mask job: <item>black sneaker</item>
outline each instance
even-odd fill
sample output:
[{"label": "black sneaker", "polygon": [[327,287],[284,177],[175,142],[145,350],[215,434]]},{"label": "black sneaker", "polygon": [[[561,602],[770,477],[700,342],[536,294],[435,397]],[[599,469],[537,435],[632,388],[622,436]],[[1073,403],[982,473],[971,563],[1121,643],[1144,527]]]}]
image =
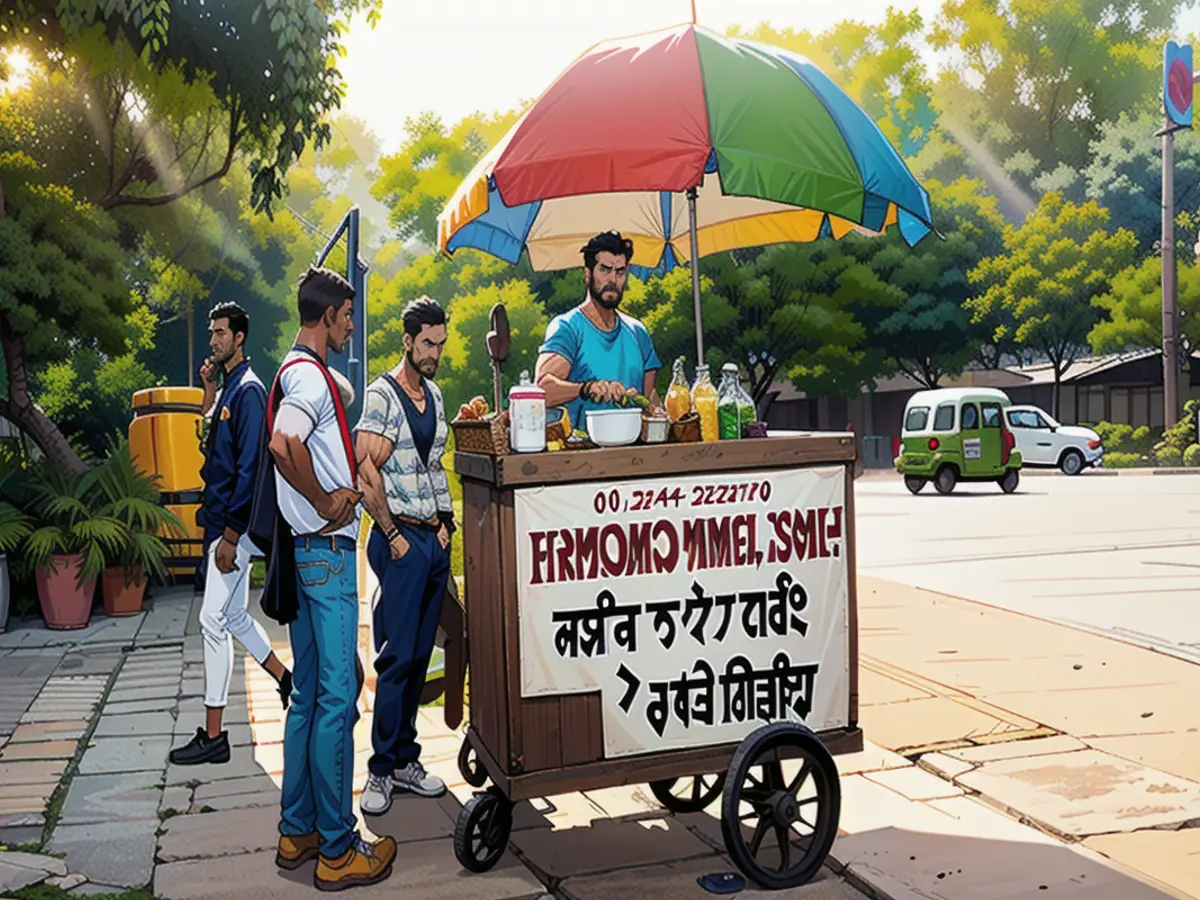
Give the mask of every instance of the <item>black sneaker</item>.
[{"label": "black sneaker", "polygon": [[227,731],[222,731],[217,738],[210,738],[205,729],[200,727],[191,741],[183,747],[172,750],[169,754],[170,763],[178,765],[221,764],[230,762],[231,754]]},{"label": "black sneaker", "polygon": [[293,678],[290,670],[285,669],[282,677],[279,682],[278,691],[281,697],[282,705],[285,711],[290,707],[290,695],[293,689]]}]

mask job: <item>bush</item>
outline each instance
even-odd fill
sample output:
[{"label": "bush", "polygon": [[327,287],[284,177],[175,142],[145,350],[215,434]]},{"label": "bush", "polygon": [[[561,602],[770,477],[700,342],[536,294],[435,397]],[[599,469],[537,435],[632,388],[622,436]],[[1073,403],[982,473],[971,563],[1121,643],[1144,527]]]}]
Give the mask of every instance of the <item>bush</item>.
[{"label": "bush", "polygon": [[1183,459],[1184,465],[1190,467],[1200,467],[1200,444],[1191,444],[1184,453]]},{"label": "bush", "polygon": [[1156,450],[1155,461],[1158,466],[1167,467],[1180,467],[1183,463],[1183,453],[1176,447],[1166,441]]},{"label": "bush", "polygon": [[1160,436],[1157,429],[1152,430],[1147,426],[1134,427],[1126,424],[1105,422],[1101,422],[1093,427],[1100,438],[1106,454],[1117,453],[1140,455],[1148,455],[1153,451],[1154,445]]},{"label": "bush", "polygon": [[1102,467],[1111,469],[1136,467],[1144,464],[1144,458],[1137,453],[1119,452],[1107,452],[1103,458]]}]

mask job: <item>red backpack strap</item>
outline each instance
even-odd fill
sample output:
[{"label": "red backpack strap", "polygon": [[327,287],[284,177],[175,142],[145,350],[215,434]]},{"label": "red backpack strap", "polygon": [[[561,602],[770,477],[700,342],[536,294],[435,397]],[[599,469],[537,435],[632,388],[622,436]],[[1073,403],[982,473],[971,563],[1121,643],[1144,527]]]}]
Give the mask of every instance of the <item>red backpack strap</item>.
[{"label": "red backpack strap", "polygon": [[333,400],[339,428],[347,458],[353,486],[357,487],[357,464],[345,409],[337,386],[327,368],[314,359],[302,357],[286,362],[278,372],[273,383],[267,410],[267,427],[269,433],[273,433],[275,416],[282,397],[281,379],[283,372],[292,366],[302,363],[307,363],[317,366],[321,371],[325,379]]}]

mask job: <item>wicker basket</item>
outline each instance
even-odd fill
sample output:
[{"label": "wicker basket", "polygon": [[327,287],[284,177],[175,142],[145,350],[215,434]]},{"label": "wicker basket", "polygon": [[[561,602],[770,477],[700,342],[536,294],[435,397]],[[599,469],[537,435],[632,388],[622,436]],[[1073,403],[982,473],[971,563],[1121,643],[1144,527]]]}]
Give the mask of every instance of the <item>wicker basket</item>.
[{"label": "wicker basket", "polygon": [[451,423],[455,438],[455,447],[457,451],[483,454],[493,456],[507,456],[510,452],[510,441],[507,410],[498,415],[491,415],[481,420],[456,420]]},{"label": "wicker basket", "polygon": [[702,435],[699,414],[692,413],[671,424],[670,433],[670,441],[680,443],[700,442]]}]

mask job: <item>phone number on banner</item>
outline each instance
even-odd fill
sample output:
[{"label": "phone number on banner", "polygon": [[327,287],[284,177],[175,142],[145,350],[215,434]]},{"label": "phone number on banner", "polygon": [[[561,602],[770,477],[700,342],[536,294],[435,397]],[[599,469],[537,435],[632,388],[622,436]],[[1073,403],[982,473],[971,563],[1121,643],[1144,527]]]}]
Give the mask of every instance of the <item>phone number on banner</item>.
[{"label": "phone number on banner", "polygon": [[736,481],[693,485],[686,489],[679,487],[653,487],[633,489],[614,487],[596,491],[592,501],[592,509],[599,515],[614,513],[633,513],[661,509],[676,509],[750,503],[768,503],[772,495],[772,485],[769,479],[757,478],[749,481]]}]

